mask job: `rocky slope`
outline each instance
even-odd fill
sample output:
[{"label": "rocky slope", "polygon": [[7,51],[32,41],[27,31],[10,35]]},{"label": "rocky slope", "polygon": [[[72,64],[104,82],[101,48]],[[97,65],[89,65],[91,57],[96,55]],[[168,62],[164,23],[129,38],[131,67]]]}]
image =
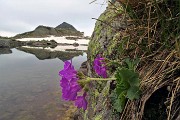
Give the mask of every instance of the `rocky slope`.
[{"label": "rocky slope", "polygon": [[65,22],[63,22],[63,23],[54,28],[52,27],[45,26],[41,25],[36,28],[35,29],[35,30],[28,32],[24,32],[26,33],[19,34],[13,37],[16,39],[21,38],[32,38],[30,37],[34,38],[41,37],[46,37],[50,35],[57,36],[83,36],[83,33],[77,30],[71,25]]},{"label": "rocky slope", "polygon": [[[121,8],[121,6],[119,3],[115,3],[114,7],[113,5],[109,5],[107,9],[101,14],[97,21],[95,25],[94,31],[91,37],[91,40],[89,44],[88,51],[88,75],[92,77],[98,77],[95,72],[94,74],[93,65],[93,61],[98,54],[103,54],[104,57],[111,59],[113,59],[117,57],[119,53],[116,52],[119,41],[121,34],[117,31],[125,29],[128,25],[128,24],[123,18],[123,16],[119,16],[117,15],[121,14],[116,11],[115,6]],[[109,106],[111,102],[110,99],[110,88],[111,84],[109,80],[106,84],[106,82],[97,84],[97,82],[91,82],[91,87],[93,88],[89,90],[88,107],[87,113],[83,113],[85,114],[85,118],[81,118],[82,120],[84,119],[91,120],[91,119],[93,115],[93,120],[115,120],[119,118],[113,113],[113,109]]]},{"label": "rocky slope", "polygon": [[[86,111],[79,111],[77,120],[158,120],[164,120],[166,119],[179,120],[180,116],[180,102],[178,102],[180,90],[180,76],[179,72],[180,68],[180,41],[179,33],[180,27],[171,24],[180,22],[180,16],[177,17],[176,9],[175,9],[176,4],[171,2],[167,6],[167,2],[159,1],[156,3],[150,2],[151,4],[159,4],[156,6],[151,6],[145,7],[139,6],[133,9],[142,9],[132,12],[132,9],[126,6],[123,6],[123,0],[115,0],[113,4],[109,4],[106,10],[101,14],[96,23],[93,34],[92,34],[88,49],[88,60],[87,64],[88,72],[88,76],[93,77],[100,77],[93,71],[93,61],[98,54],[100,54],[104,57],[114,61],[119,61],[120,65],[127,58],[134,59],[138,57],[140,61],[136,69],[141,81],[140,86],[142,93],[138,100],[126,100],[126,105],[121,114],[114,109],[114,104],[111,99],[111,94],[115,87],[115,83],[110,81],[106,82],[98,82],[92,81],[89,86],[90,88],[88,92],[88,107]],[[167,16],[176,16],[177,19],[173,19],[172,23],[157,17],[157,15],[162,14],[163,10],[163,16],[165,12]],[[114,74],[116,67],[116,64],[110,67],[108,65],[108,71],[109,77]],[[159,7],[162,7],[161,12],[157,14]],[[167,14],[170,9],[172,14]],[[168,6],[170,7],[167,9],[162,9]],[[168,28],[169,33],[165,33]],[[175,34],[178,36],[170,36]],[[153,16],[152,20],[149,18]],[[149,10],[153,10],[150,13]],[[147,4],[145,3],[141,5]],[[117,104],[116,108],[118,108]]]}]

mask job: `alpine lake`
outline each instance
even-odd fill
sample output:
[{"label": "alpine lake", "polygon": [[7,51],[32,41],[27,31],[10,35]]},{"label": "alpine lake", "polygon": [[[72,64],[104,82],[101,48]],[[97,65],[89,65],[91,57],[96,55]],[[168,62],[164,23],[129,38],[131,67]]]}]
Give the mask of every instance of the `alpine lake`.
[{"label": "alpine lake", "polygon": [[68,105],[72,104],[61,99],[61,89],[59,85],[59,80],[61,79],[59,75],[59,71],[63,69],[64,65],[64,61],[68,60],[72,60],[72,63],[77,71],[80,68],[81,64],[87,60],[87,53],[86,55],[87,46],[76,46],[69,45],[71,46],[58,46],[54,48],[33,47],[25,46],[10,49],[8,48],[4,48],[0,50],[0,120],[63,120],[63,117],[68,109]]}]

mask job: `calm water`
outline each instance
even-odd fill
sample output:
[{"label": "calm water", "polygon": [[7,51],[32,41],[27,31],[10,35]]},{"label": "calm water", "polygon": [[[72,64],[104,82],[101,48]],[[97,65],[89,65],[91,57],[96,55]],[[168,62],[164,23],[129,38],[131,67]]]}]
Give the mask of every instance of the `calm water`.
[{"label": "calm water", "polygon": [[[57,56],[52,58],[47,56],[48,59],[40,60],[31,52],[26,53],[26,52],[15,49],[12,49],[12,54],[0,54],[0,120],[61,120],[65,109],[66,111],[66,104],[68,104],[61,99],[61,92],[59,86],[59,79],[58,73],[63,67],[63,61]],[[85,52],[80,55],[76,54],[74,57],[71,53],[73,63],[76,69],[78,69],[82,63],[87,60]],[[66,55],[70,54],[67,51]],[[59,54],[62,55],[64,54]]]}]

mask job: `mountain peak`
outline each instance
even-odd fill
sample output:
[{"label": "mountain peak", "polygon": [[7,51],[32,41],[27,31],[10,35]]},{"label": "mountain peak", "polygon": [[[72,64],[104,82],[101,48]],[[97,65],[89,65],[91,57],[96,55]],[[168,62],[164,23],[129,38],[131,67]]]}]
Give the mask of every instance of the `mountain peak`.
[{"label": "mountain peak", "polygon": [[77,31],[75,27],[68,23],[64,22],[63,23],[57,26],[56,29],[64,29],[73,30]]},{"label": "mountain peak", "polygon": [[81,32],[75,29],[71,24],[64,22],[63,23],[59,25],[55,28],[47,26],[41,25],[39,25],[39,26],[34,29],[36,30],[31,31],[16,35],[14,38],[30,38],[35,37],[33,38],[42,37],[47,37],[48,35],[61,36],[83,36],[83,32]]},{"label": "mountain peak", "polygon": [[42,29],[53,29],[53,27],[46,26],[42,25],[39,25],[39,26],[35,28],[35,30]]}]

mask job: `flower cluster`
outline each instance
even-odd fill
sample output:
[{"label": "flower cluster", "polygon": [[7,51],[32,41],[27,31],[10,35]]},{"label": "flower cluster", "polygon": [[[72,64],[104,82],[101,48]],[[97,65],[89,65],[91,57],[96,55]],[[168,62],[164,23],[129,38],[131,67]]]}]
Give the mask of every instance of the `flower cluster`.
[{"label": "flower cluster", "polygon": [[[91,81],[95,80],[99,81],[99,80],[103,81],[116,80],[116,87],[113,91],[111,95],[112,95],[112,101],[114,109],[118,112],[122,112],[125,106],[126,102],[127,99],[134,100],[134,99],[138,99],[140,96],[140,89],[139,87],[140,83],[139,74],[135,72],[135,67],[137,64],[137,62],[132,61],[128,59],[124,62],[129,66],[123,66],[121,65],[116,69],[114,77],[110,78],[107,78],[107,64],[112,64],[111,61],[104,58],[99,55],[95,58],[95,59],[93,63],[93,67],[96,73],[100,76],[102,76],[102,78],[92,78],[85,76],[81,72],[77,73],[77,72],[71,62],[67,61],[64,62],[64,69],[59,72],[59,74],[62,78],[60,81],[60,85],[62,88],[62,98],[65,100],[70,101],[74,101],[76,106],[79,108],[83,108],[85,111],[87,108],[87,102],[85,98],[86,98],[87,94],[87,84]],[[84,92],[82,96],[79,96],[78,93],[79,92],[84,89],[86,92]]]},{"label": "flower cluster", "polygon": [[[85,98],[87,94],[85,91],[82,96],[78,96],[78,91],[79,93],[82,89],[78,82],[79,78],[77,75],[77,71],[74,68],[74,67],[71,62],[67,61],[65,61],[64,64],[64,69],[59,72],[60,77],[61,75],[60,85],[62,89],[62,98],[67,101],[74,101],[76,106],[79,108],[83,108],[85,111],[87,108],[87,102]],[[96,73],[104,78],[108,78],[107,77],[106,67],[104,62],[104,58],[100,57],[100,55],[98,55],[96,59],[94,61],[94,69]],[[87,81],[80,81],[83,82],[86,84]]]},{"label": "flower cluster", "polygon": [[95,58],[93,67],[96,73],[104,78],[107,78],[107,75],[106,68],[104,60],[105,60],[102,56],[101,58],[99,54],[96,58]]},{"label": "flower cluster", "polygon": [[78,96],[78,91],[79,93],[82,89],[78,82],[77,82],[79,78],[77,76],[77,72],[74,68],[74,67],[71,62],[67,61],[65,61],[64,64],[64,69],[59,72],[59,75],[63,78],[60,81],[60,85],[62,88],[62,97],[64,100],[71,101],[75,101],[75,105],[79,108],[83,108],[85,111],[87,108],[87,102],[85,98],[86,96],[86,92],[84,92],[83,96]]}]

